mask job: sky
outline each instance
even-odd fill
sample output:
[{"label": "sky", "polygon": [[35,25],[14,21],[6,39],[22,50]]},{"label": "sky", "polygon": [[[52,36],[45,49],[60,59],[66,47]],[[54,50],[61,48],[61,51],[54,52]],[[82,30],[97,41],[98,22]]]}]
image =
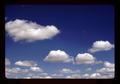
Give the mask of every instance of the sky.
[{"label": "sky", "polygon": [[29,78],[27,79],[36,78],[84,78],[114,78],[114,67],[115,63],[114,48],[114,7],[111,5],[26,5],[7,5],[5,9],[5,61],[6,70],[5,68],[7,78]]}]

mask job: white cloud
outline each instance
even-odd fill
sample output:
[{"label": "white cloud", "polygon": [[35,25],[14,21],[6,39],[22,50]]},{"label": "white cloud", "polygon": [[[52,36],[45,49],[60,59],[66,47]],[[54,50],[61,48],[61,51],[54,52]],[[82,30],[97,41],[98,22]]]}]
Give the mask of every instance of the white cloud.
[{"label": "white cloud", "polygon": [[92,46],[93,47],[88,50],[88,51],[92,53],[100,51],[107,51],[112,49],[113,47],[114,49],[114,45],[112,44],[108,41],[104,41],[100,40],[102,41],[95,41]]},{"label": "white cloud", "polygon": [[116,66],[114,64],[107,61],[105,61],[104,64],[105,67],[108,68],[114,68]]},{"label": "white cloud", "polygon": [[104,67],[96,70],[96,72],[100,73],[103,77],[108,78],[114,78],[115,68],[114,64],[107,61],[105,62],[104,63]]},{"label": "white cloud", "polygon": [[80,74],[73,74],[65,77],[68,79],[80,79],[81,78]]},{"label": "white cloud", "polygon": [[57,74],[55,73],[50,75],[54,78],[62,78],[63,76],[63,74],[59,74],[61,73]]},{"label": "white cloud", "polygon": [[5,58],[5,65],[7,66],[11,64],[10,60],[7,58]]},{"label": "white cloud", "polygon": [[90,78],[101,78],[101,74],[99,73],[94,73],[90,75]]},{"label": "white cloud", "polygon": [[22,74],[26,73],[30,70],[26,69],[22,69],[19,67],[14,67],[12,68],[7,68],[5,69],[6,73],[13,74],[20,74],[18,73]]},{"label": "white cloud", "polygon": [[24,40],[28,42],[36,41],[37,40],[41,40],[50,39],[55,36],[59,33],[60,33],[60,29],[59,31],[58,28],[53,25],[51,25],[43,26],[31,21],[25,20],[15,19],[17,20],[7,22],[5,25],[5,29],[8,33],[14,40],[15,41]]},{"label": "white cloud", "polygon": [[37,63],[33,62],[35,61],[30,61],[27,60],[23,61],[19,61],[15,62],[15,65],[22,66],[30,67],[33,66],[37,66]]},{"label": "white cloud", "polygon": [[74,72],[70,69],[68,68],[64,68],[60,71],[63,73],[72,73]]},{"label": "white cloud", "polygon": [[79,73],[81,71],[79,70],[73,70],[68,68],[64,68],[59,72],[64,73]]},{"label": "white cloud", "polygon": [[83,78],[87,79],[90,78],[90,75],[87,73],[86,73],[82,75],[82,79]]},{"label": "white cloud", "polygon": [[51,79],[53,77],[49,76],[46,76],[44,77],[41,78]]},{"label": "white cloud", "polygon": [[80,54],[80,53],[76,56],[75,61],[77,64],[93,64],[95,62],[95,58],[93,57],[94,56],[88,53],[86,53]]},{"label": "white cloud", "polygon": [[53,50],[51,51],[50,51],[48,55],[45,57],[44,61],[55,62],[64,62],[69,59],[69,55],[65,52],[61,50]]},{"label": "white cloud", "polygon": [[43,70],[39,67],[30,67],[30,71],[31,70],[35,72],[43,72]]}]

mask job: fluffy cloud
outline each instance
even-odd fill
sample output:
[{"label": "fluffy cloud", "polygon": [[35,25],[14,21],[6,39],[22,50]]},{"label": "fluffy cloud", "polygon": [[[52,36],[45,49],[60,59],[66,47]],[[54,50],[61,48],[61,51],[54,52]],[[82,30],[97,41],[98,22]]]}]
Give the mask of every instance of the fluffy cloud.
[{"label": "fluffy cloud", "polygon": [[39,67],[30,67],[30,71],[31,70],[35,72],[43,72],[43,70]]},{"label": "fluffy cloud", "polygon": [[82,79],[83,78],[87,79],[90,78],[90,75],[87,73],[86,73],[82,75]]},{"label": "fluffy cloud", "polygon": [[100,51],[107,51],[112,49],[113,47],[114,49],[114,45],[112,44],[108,41],[97,41],[93,43],[92,48],[91,47],[88,51],[92,53]]},{"label": "fluffy cloud", "polygon": [[23,61],[19,61],[15,62],[15,65],[22,66],[30,67],[33,66],[37,66],[37,63],[33,62],[35,61],[30,61],[27,60]]},{"label": "fluffy cloud", "polygon": [[17,20],[7,22],[5,25],[5,29],[8,33],[14,40],[15,41],[24,40],[30,42],[38,40],[41,40],[50,39],[55,36],[59,33],[60,33],[60,29],[59,31],[58,28],[53,25],[42,26],[42,25],[37,24],[37,23],[26,20],[15,19]]},{"label": "fluffy cloud", "polygon": [[114,68],[116,66],[114,64],[107,61],[105,61],[104,64],[105,67],[108,68]]},{"label": "fluffy cloud", "polygon": [[99,69],[96,71],[102,74],[105,74],[114,73],[115,69],[115,68],[114,64],[107,61],[105,62],[104,63],[104,67],[100,69]]},{"label": "fluffy cloud", "polygon": [[90,75],[90,78],[96,78],[94,79],[98,78],[101,78],[101,74],[99,73],[94,73]]},{"label": "fluffy cloud", "polygon": [[55,62],[64,62],[69,59],[69,55],[65,52],[60,50],[53,50],[51,51],[50,51],[48,55],[45,57],[44,61]]},{"label": "fluffy cloud", "polygon": [[5,58],[5,65],[7,66],[11,64],[10,60],[7,58]]},{"label": "fluffy cloud", "polygon": [[91,64],[95,62],[95,58],[93,57],[94,56],[88,53],[86,53],[80,54],[80,53],[76,56],[75,61],[77,64]]}]

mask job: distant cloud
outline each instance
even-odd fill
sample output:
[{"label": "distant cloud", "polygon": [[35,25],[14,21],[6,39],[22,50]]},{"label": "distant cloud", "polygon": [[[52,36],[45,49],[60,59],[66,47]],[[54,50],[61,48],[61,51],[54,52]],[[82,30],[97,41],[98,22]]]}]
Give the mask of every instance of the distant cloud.
[{"label": "distant cloud", "polygon": [[73,70],[68,68],[64,68],[59,72],[64,73],[80,73],[80,70]]},{"label": "distant cloud", "polygon": [[99,73],[94,73],[90,75],[90,78],[96,78],[94,79],[98,78],[101,78],[101,74]]},{"label": "distant cloud", "polygon": [[15,65],[22,66],[30,67],[33,66],[37,66],[37,63],[33,62],[35,61],[30,61],[27,60],[23,61],[19,61],[15,62]]},{"label": "distant cloud", "polygon": [[100,40],[102,41],[97,41],[93,43],[92,48],[91,47],[88,51],[92,53],[100,51],[107,51],[112,49],[113,47],[114,49],[114,45],[112,44],[108,41],[104,41]]},{"label": "distant cloud", "polygon": [[75,60],[76,64],[93,64],[95,61],[95,57],[92,57],[94,56],[88,53],[86,53],[80,54],[80,53],[76,56]]},{"label": "distant cloud", "polygon": [[107,61],[104,62],[104,67],[96,70],[96,72],[101,74],[102,75],[106,78],[114,78],[115,67],[114,64]]},{"label": "distant cloud", "polygon": [[86,73],[82,75],[82,78],[86,79],[90,78],[90,75],[87,73]]},{"label": "distant cloud", "polygon": [[51,51],[50,51],[48,55],[45,57],[44,61],[55,62],[64,62],[69,59],[69,55],[64,51],[60,50],[53,50]]},{"label": "distant cloud", "polygon": [[104,62],[104,67],[96,71],[98,72],[106,74],[105,73],[107,74],[108,73],[114,73],[115,69],[115,68],[114,64],[107,61]]},{"label": "distant cloud", "polygon": [[73,74],[65,77],[68,79],[80,79],[81,78],[80,74]]},{"label": "distant cloud", "polygon": [[7,58],[5,58],[5,65],[7,66],[11,64],[10,60]]},{"label": "distant cloud", "polygon": [[116,66],[114,64],[107,61],[105,61],[104,64],[105,67],[108,68],[114,68]]},{"label": "distant cloud", "polygon": [[51,25],[43,26],[31,21],[26,20],[16,19],[17,20],[7,22],[5,25],[5,29],[8,33],[14,40],[15,41],[24,40],[28,42],[36,41],[37,40],[41,40],[50,39],[55,36],[59,33],[60,33],[60,29],[59,31],[58,28],[53,25]]},{"label": "distant cloud", "polygon": [[43,70],[39,67],[33,66],[35,67],[30,67],[30,71],[31,70],[35,72],[43,72]]}]

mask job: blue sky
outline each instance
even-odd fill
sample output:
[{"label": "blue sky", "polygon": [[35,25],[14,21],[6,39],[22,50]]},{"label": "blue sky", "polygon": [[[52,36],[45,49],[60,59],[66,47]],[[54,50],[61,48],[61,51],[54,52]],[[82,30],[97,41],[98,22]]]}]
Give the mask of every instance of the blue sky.
[{"label": "blue sky", "polygon": [[[17,65],[15,65],[15,62],[19,61],[27,60],[31,60],[37,63],[39,67],[43,69],[46,73],[50,74],[51,73],[58,73],[60,69],[67,68],[75,70],[80,70],[80,74],[85,73],[85,69],[90,68],[88,67],[92,68],[92,71],[88,71],[87,73],[91,73],[89,74],[95,73],[96,69],[100,69],[104,66],[104,62],[107,61],[112,64],[114,64],[114,48],[112,48],[112,47],[107,50],[100,50],[96,52],[93,53],[88,51],[92,46],[94,42],[99,41],[107,41],[112,45],[114,45],[114,10],[113,6],[109,5],[7,5],[5,9],[6,24],[7,23],[11,21],[15,21],[17,19],[22,20],[26,20],[34,22],[38,24],[39,25],[47,26],[48,25],[54,25],[60,32],[60,33],[49,39],[40,40],[36,40],[32,42],[28,42],[24,40],[14,41],[13,37],[8,34],[9,30],[7,33],[6,31],[5,42],[5,57],[9,59],[11,63],[10,63],[9,67],[20,67]],[[73,64],[72,62],[68,63],[60,62],[54,62],[44,61],[45,57],[53,50],[60,50],[65,52],[74,59],[78,54],[79,53],[88,53],[92,55],[98,60],[96,61],[102,61],[102,63],[98,64],[90,65],[92,64]]]}]

